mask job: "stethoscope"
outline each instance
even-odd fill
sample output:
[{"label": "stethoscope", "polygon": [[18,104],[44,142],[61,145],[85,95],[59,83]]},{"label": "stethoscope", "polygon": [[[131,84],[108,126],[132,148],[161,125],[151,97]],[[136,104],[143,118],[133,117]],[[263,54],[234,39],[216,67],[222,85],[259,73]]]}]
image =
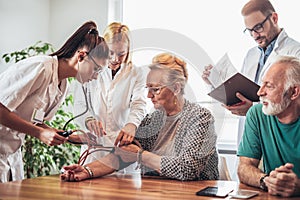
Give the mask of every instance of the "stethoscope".
[{"label": "stethoscope", "polygon": [[[76,131],[72,130],[66,130],[67,127],[70,122],[79,117],[83,115],[88,112],[89,108],[89,104],[92,105],[91,102],[91,93],[89,89],[89,97],[88,99],[87,91],[88,87],[85,87],[84,84],[82,80],[81,74],[79,72],[79,77],[81,84],[81,86],[84,96],[86,108],[83,112],[73,117],[67,121],[63,127],[64,132],[58,132],[58,134],[62,136],[67,137]],[[91,109],[94,115],[95,114],[94,109],[91,108]],[[79,70],[79,62],[78,64],[78,72]],[[88,100],[89,98],[89,102]]]},{"label": "stethoscope", "polygon": [[[89,108],[89,103],[87,93],[87,87],[86,89],[82,83],[81,85],[84,96],[86,108],[85,109],[83,112],[75,116],[70,119],[64,124],[63,129],[65,131],[61,132],[58,132],[58,134],[62,136],[67,137],[76,131],[74,130],[66,130],[67,127],[70,122],[83,115],[88,112]],[[89,99],[91,98],[90,91],[89,93]],[[91,104],[91,99],[90,102]]]},{"label": "stethoscope", "polygon": [[[76,132],[80,132],[86,135],[87,140],[88,138],[86,145],[87,143],[88,148],[82,153],[79,159],[78,164],[83,165],[89,155],[95,152],[100,151],[104,151],[111,152],[113,149],[113,147],[104,147],[103,145],[99,144],[96,143],[93,139],[89,137],[87,133],[81,130],[66,130],[67,125],[72,121],[77,118],[83,115],[88,112],[89,108],[89,105],[93,105],[91,103],[91,94],[90,89],[88,93],[87,90],[89,89],[82,84],[81,86],[84,94],[86,109],[81,113],[73,117],[66,122],[63,128],[64,131],[62,132],[58,132],[58,134],[62,136],[67,137]],[[70,141],[68,140],[70,143],[75,144],[84,144]],[[92,108],[90,109],[94,112]],[[89,96],[86,94],[89,93]]]}]

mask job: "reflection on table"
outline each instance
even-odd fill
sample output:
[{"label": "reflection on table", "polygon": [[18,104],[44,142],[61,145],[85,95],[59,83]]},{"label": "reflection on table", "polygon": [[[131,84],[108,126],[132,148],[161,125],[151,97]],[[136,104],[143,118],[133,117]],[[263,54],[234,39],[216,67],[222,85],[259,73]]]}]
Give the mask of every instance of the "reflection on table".
[{"label": "reflection on table", "polygon": [[238,188],[258,191],[259,195],[251,199],[282,199],[282,198],[270,195],[256,188],[251,187],[232,181],[182,181],[159,178],[151,177],[142,177],[139,173],[126,175],[117,173],[114,174],[104,177],[87,180],[80,182],[61,182],[58,175],[47,176],[5,183],[0,183],[0,199],[49,199],[53,200],[66,199],[143,199],[179,199],[221,199],[216,197],[214,198],[210,197],[196,196],[195,193],[199,190],[209,186],[229,187],[236,190]]}]

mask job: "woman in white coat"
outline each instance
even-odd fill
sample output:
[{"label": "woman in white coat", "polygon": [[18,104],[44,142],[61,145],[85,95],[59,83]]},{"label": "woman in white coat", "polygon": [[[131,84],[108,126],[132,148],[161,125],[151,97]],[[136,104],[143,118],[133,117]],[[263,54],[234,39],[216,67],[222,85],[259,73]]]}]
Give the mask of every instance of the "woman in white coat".
[{"label": "woman in white coat", "polygon": [[[147,70],[141,67],[137,67],[132,64],[130,49],[129,28],[121,23],[113,22],[107,26],[103,34],[104,38],[107,43],[110,50],[108,68],[102,72],[97,80],[90,83],[87,85],[90,111],[85,117],[80,119],[79,122],[82,126],[87,128],[91,132],[98,136],[98,143],[107,146],[121,145],[131,143],[135,135],[136,130],[146,113],[146,89],[145,89]],[[106,155],[105,152],[97,152],[87,156],[86,164]],[[78,102],[78,98],[75,98],[75,106],[78,113],[82,112],[86,107],[84,100]],[[79,88],[77,96],[82,96],[82,90]],[[82,153],[86,150],[87,146],[82,146]]]},{"label": "woman in white coat", "polygon": [[75,77],[79,82],[83,83],[97,78],[97,75],[107,63],[108,53],[108,47],[103,38],[98,35],[97,27],[95,23],[91,21],[82,25],[66,42],[59,50],[49,55],[34,56],[21,61],[11,66],[0,75],[1,84],[0,85],[0,141],[0,182],[19,180],[24,178],[21,148],[26,134],[36,137],[49,146],[62,144],[68,139],[58,134],[56,129],[47,126],[43,122],[52,118],[63,101],[67,92],[68,83],[67,77]]}]

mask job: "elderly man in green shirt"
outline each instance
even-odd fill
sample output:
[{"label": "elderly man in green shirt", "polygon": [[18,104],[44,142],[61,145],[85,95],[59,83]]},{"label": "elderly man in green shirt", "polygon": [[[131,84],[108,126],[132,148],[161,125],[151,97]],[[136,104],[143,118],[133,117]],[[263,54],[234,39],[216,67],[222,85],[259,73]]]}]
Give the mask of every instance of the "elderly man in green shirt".
[{"label": "elderly man in green shirt", "polygon": [[[258,93],[261,103],[254,106],[247,112],[245,128],[242,140],[239,147],[238,154],[239,158],[238,175],[241,182],[252,186],[259,187],[267,191],[272,195],[277,195],[285,197],[300,195],[300,108],[300,59],[289,56],[282,56],[269,69],[263,79],[263,83]],[[258,168],[261,157],[263,160],[263,172]]]}]

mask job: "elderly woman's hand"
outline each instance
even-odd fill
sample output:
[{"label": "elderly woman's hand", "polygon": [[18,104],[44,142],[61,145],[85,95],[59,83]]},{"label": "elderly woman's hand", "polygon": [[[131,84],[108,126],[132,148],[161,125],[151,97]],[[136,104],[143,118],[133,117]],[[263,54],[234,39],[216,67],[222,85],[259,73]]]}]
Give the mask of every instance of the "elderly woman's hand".
[{"label": "elderly woman's hand", "polygon": [[90,176],[86,169],[82,166],[77,164],[72,164],[74,165],[71,165],[63,167],[63,168],[65,171],[60,176],[61,181],[81,181],[89,178]]}]

